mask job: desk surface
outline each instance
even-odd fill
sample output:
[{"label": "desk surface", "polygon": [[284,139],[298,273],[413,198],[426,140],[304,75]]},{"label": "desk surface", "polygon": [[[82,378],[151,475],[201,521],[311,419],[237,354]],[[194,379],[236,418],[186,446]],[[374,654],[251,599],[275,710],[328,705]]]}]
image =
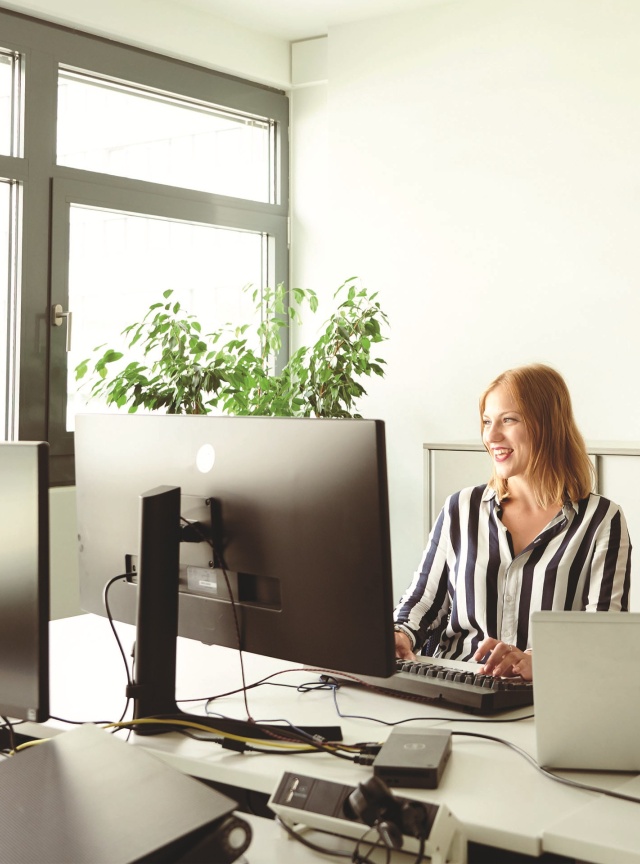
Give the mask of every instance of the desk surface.
[{"label": "desk surface", "polygon": [[[464,826],[469,840],[535,856],[547,851],[602,864],[640,862],[640,805],[614,800],[556,783],[541,774],[517,752],[498,742],[454,735],[452,755],[437,790],[399,790],[399,794],[446,805]],[[458,712],[411,703],[350,688],[339,691],[337,702],[343,717],[338,716],[331,691],[320,688],[301,693],[295,685],[317,682],[317,675],[282,661],[244,654],[246,683],[251,684],[275,672],[287,671],[270,680],[274,683],[249,690],[247,698],[251,716],[258,721],[285,719],[297,725],[341,725],[346,743],[384,741],[394,723],[407,722],[422,728],[445,727],[455,732],[478,733],[507,740],[535,757],[534,721],[504,722],[482,719],[478,723]],[[51,622],[51,715],[62,720],[93,722],[118,720],[124,708],[126,679],[122,659],[106,618],[86,615]],[[135,741],[186,773],[212,781],[270,794],[284,771],[293,771],[355,786],[371,776],[371,769],[323,754],[303,755],[239,754],[224,750],[218,745],[172,733],[156,736],[134,736]],[[202,700],[209,696],[237,689],[242,685],[238,652],[179,639],[176,698],[201,701],[182,705],[187,712],[202,713]],[[564,773],[608,790],[620,787],[640,796],[640,776],[608,773]],[[226,716],[247,719],[243,697],[238,694],[217,700],[213,709]],[[116,624],[127,654],[135,639],[134,627]],[[68,728],[57,718],[46,724],[51,731]],[[530,714],[530,708],[508,714],[512,718]]]}]

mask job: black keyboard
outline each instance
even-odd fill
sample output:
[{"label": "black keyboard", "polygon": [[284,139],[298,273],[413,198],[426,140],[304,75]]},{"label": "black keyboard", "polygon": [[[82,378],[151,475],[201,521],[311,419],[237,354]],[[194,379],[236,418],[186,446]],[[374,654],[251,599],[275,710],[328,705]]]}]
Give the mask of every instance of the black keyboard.
[{"label": "black keyboard", "polygon": [[339,684],[364,687],[385,694],[423,703],[439,704],[443,707],[458,709],[472,713],[486,715],[502,712],[533,704],[533,683],[519,678],[495,678],[491,676],[477,674],[468,669],[440,664],[437,659],[424,657],[414,661],[397,660],[397,672],[389,678],[380,678],[372,676],[361,676],[345,679],[338,674],[334,676]]}]

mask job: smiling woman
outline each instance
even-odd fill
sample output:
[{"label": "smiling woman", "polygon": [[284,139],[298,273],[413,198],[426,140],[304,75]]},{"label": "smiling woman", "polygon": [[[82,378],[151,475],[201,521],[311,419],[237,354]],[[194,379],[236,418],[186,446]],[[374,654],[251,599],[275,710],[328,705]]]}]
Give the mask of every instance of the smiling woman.
[{"label": "smiling woman", "polygon": [[[493,459],[494,475],[492,482],[501,499],[513,497],[516,480],[507,481],[520,473],[518,467],[525,473],[536,503],[541,508],[560,503],[567,497],[572,500],[578,500],[586,496],[594,485],[593,467],[586,450],[584,440],[575,423],[570,394],[562,376],[556,370],[541,364],[534,364],[506,371],[496,378],[481,397],[480,403],[483,443]],[[512,454],[500,454],[499,444],[509,446],[509,440],[517,446],[516,453],[527,460],[525,466],[516,466]],[[499,427],[507,433],[502,440],[496,431],[490,412],[501,414]]]},{"label": "smiling woman", "polygon": [[483,443],[492,458],[493,475],[486,485],[461,490],[448,498],[432,531],[419,568],[395,612],[397,656],[410,657],[424,647],[432,632],[445,625],[435,652],[437,656],[481,662],[483,674],[532,677],[529,623],[533,610],[628,611],[631,545],[624,516],[619,506],[592,491],[593,471],[582,436],[575,425],[569,392],[561,375],[546,365],[535,364],[506,371],[491,383],[479,400]]},{"label": "smiling woman", "polygon": [[506,479],[510,476],[516,477],[525,473],[529,463],[531,453],[530,438],[522,416],[509,390],[503,384],[495,387],[486,396],[483,414],[483,442],[493,460],[495,476]]}]

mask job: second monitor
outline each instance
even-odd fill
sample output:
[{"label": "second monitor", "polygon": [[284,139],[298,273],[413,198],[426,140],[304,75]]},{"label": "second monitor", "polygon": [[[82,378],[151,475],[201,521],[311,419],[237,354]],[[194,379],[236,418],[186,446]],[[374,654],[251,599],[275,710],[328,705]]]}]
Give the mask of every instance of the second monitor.
[{"label": "second monitor", "polygon": [[[76,418],[76,472],[81,602],[84,609],[104,615],[103,589],[108,579],[127,572],[127,579],[112,586],[110,603],[115,619],[136,623],[136,571],[140,537],[140,496],[156,487],[169,485],[181,487],[181,512],[179,635],[313,666],[387,677],[395,671],[392,613],[393,609],[384,423],[372,420],[351,420],[163,415],[86,415]],[[240,644],[222,566],[228,574],[239,617]]]}]

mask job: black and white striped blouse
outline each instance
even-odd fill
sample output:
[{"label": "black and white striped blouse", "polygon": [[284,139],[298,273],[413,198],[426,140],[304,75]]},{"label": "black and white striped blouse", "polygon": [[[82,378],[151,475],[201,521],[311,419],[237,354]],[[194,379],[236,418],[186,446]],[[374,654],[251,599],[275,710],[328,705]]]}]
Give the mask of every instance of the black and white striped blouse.
[{"label": "black and white striped blouse", "polygon": [[568,502],[538,536],[518,555],[514,556],[510,535],[500,518],[500,505],[494,490],[485,485],[465,489],[449,497],[433,528],[418,571],[395,611],[395,622],[414,641],[414,650],[419,650],[429,635],[448,615],[449,621],[435,654],[455,659],[471,659],[481,641],[487,636],[515,645],[522,650],[530,648],[529,622],[531,613],[538,610],[628,611],[631,547],[624,514],[618,505],[595,493],[576,503]]}]

